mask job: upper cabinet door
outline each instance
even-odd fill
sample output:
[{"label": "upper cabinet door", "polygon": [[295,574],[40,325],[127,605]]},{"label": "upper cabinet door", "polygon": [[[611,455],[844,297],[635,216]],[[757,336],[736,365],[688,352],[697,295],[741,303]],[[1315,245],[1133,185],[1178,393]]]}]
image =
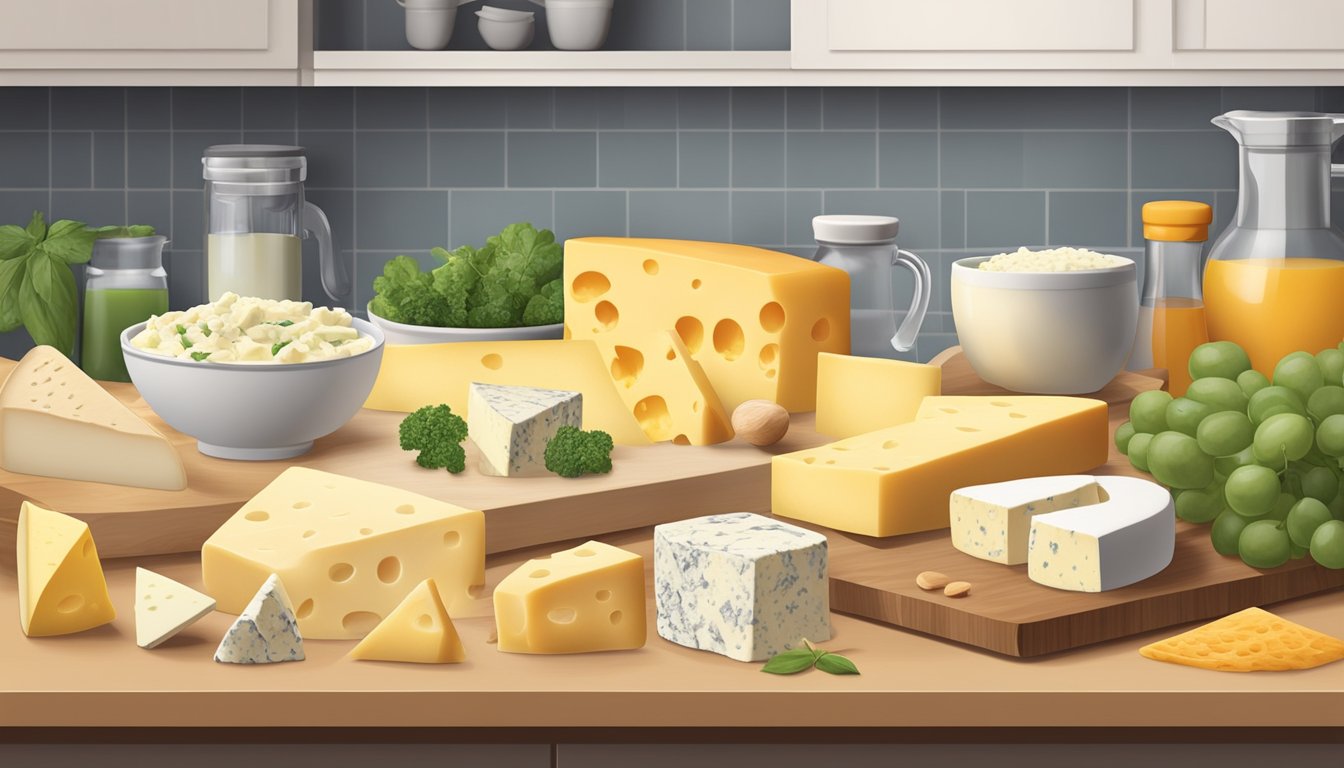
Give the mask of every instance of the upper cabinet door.
[{"label": "upper cabinet door", "polygon": [[1186,51],[1344,51],[1344,0],[1176,0],[1176,49]]},{"label": "upper cabinet door", "polygon": [[1135,40],[1135,0],[827,0],[827,48],[838,51],[1131,51]]}]

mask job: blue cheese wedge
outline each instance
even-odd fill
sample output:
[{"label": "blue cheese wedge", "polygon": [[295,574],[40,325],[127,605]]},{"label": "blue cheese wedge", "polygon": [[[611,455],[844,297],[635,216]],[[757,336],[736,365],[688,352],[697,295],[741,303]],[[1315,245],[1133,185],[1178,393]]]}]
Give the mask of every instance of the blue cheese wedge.
[{"label": "blue cheese wedge", "polygon": [[1099,486],[1091,475],[1064,475],[1030,478],[966,487],[954,491],[950,498],[950,527],[953,547],[977,558],[1010,565],[1017,565],[1027,562],[1027,545],[1031,519],[1034,515],[1099,503]]},{"label": "blue cheese wedge", "polygon": [[544,454],[546,446],[562,426],[582,427],[582,393],[526,387],[485,384],[473,382],[470,387],[468,406],[468,433],[481,455],[479,469],[483,474],[499,476],[524,476],[545,474]]},{"label": "blue cheese wedge", "polygon": [[224,663],[255,664],[305,660],[303,641],[299,632],[292,605],[277,575],[272,574],[263,585],[226,633],[215,653],[215,661]]},{"label": "blue cheese wedge", "polygon": [[1102,496],[1101,503],[1037,515],[1031,519],[1028,547],[1028,575],[1034,582],[1057,589],[1085,592],[1098,592],[1121,588],[1156,575],[1171,563],[1175,544],[1175,513],[1171,494],[1159,485],[1142,479],[1123,477],[1096,477]]},{"label": "blue cheese wedge", "polygon": [[803,639],[822,643],[830,638],[827,540],[823,535],[748,512],[709,516],[655,527],[654,569],[658,633],[663,639],[688,647],[715,652],[739,661],[760,661],[801,645]]}]

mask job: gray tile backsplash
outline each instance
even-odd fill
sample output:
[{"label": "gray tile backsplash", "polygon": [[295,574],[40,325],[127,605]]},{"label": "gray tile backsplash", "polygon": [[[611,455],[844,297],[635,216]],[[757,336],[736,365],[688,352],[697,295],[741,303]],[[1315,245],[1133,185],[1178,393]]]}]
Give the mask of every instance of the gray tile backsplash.
[{"label": "gray tile backsplash", "polygon": [[[244,140],[297,142],[308,149],[310,199],[327,210],[340,251],[355,263],[357,308],[369,299],[372,278],[390,256],[407,252],[430,266],[429,247],[476,242],[513,220],[553,227],[558,236],[617,235],[734,240],[806,255],[813,251],[810,218],[820,212],[892,214],[902,217],[902,246],[923,254],[935,272],[932,314],[913,358],[926,359],[956,340],[947,297],[949,264],[956,258],[1025,245],[1084,245],[1129,255],[1141,254],[1140,208],[1148,199],[1189,198],[1214,204],[1216,232],[1231,218],[1236,200],[1235,143],[1207,121],[1222,110],[1243,107],[1315,109],[1344,104],[1344,89],[1052,89],[808,88],[356,89],[342,88],[74,89],[0,88],[0,223],[24,223],[33,209],[99,224],[152,223],[173,239],[168,262],[175,305],[202,301],[203,200],[199,158],[206,145]],[[775,2],[674,0],[687,47],[740,38],[743,10]],[[28,339],[20,332],[0,336],[0,355],[21,353]],[[304,272],[310,297],[323,302],[316,267]],[[711,29],[699,22],[721,18],[731,4],[730,30]],[[363,1],[336,3],[363,15]],[[1343,184],[1334,209],[1344,215]]]}]

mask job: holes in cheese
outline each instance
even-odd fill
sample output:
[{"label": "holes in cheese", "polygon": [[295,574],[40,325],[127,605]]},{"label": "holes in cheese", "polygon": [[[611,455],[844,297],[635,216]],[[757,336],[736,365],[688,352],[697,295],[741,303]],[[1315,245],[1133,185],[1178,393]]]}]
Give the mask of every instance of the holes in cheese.
[{"label": "holes in cheese", "polygon": [[628,405],[647,438],[653,442],[672,441],[679,444],[706,445],[730,440],[734,434],[729,417],[702,368],[693,358],[675,331],[663,331],[651,335],[641,346],[645,353],[632,346],[616,345],[610,369],[619,395]]},{"label": "holes in cheese", "polygon": [[571,293],[575,300],[581,302],[588,302],[605,294],[611,287],[611,283],[605,275],[596,271],[588,271],[576,276],[572,282]]},{"label": "holes in cheese", "polygon": [[704,336],[704,327],[700,320],[693,317],[686,316],[678,319],[675,323],[675,329],[678,335],[692,356],[698,354],[703,344]]},{"label": "holes in cheese", "polygon": [[631,347],[616,345],[615,350],[615,356],[611,368],[612,376],[618,383],[628,387],[633,386],[642,371],[644,363],[643,355],[638,350]]},{"label": "holes in cheese", "polygon": [[713,336],[714,349],[728,361],[734,360],[741,356],[745,343],[745,337],[741,326],[736,322],[730,319],[726,319],[718,322],[715,326]]},{"label": "holes in cheese", "polygon": [[595,307],[594,314],[602,329],[608,331],[614,330],[619,322],[619,312],[615,305],[608,301],[601,301]]}]

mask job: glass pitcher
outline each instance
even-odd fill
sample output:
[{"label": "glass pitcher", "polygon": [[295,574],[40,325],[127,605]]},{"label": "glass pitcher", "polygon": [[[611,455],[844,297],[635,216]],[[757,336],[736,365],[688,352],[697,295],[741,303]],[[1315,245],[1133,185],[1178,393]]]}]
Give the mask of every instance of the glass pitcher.
[{"label": "glass pitcher", "polygon": [[[893,217],[853,215],[822,215],[813,218],[814,236],[818,243],[817,261],[846,271],[851,277],[851,353],[857,356],[890,357],[892,350],[907,351],[912,348],[926,314],[932,282],[928,265],[915,254],[897,247],[896,240],[899,230],[899,219]],[[908,269],[914,274],[914,292],[911,305],[898,329],[893,268],[896,264]]]},{"label": "glass pitcher", "polygon": [[212,302],[228,291],[244,296],[281,300],[302,300],[302,238],[312,235],[318,242],[323,290],[336,302],[350,292],[350,278],[344,264],[337,258],[328,219],[321,209],[305,200],[306,157],[301,147],[277,145],[218,145],[208,147],[202,160],[206,202],[206,225],[207,295]]},{"label": "glass pitcher", "polygon": [[168,282],[162,261],[162,252],[168,241],[165,236],[97,239],[94,243],[91,258],[85,269],[84,309],[81,345],[81,367],[92,378],[104,381],[130,382],[120,343],[120,335],[126,328],[167,312],[169,308]]},{"label": "glass pitcher", "polygon": [[1212,246],[1202,279],[1209,335],[1214,340],[1232,340],[1246,349],[1255,368],[1268,376],[1282,357],[1298,350],[1314,353],[1337,346],[1344,337],[1344,314],[1339,305],[1344,292],[1344,239],[1330,222],[1330,176],[1344,176],[1344,166],[1331,164],[1332,145],[1344,135],[1344,116],[1304,112],[1232,111],[1211,121],[1233,135],[1239,143],[1240,187],[1236,216]]}]

